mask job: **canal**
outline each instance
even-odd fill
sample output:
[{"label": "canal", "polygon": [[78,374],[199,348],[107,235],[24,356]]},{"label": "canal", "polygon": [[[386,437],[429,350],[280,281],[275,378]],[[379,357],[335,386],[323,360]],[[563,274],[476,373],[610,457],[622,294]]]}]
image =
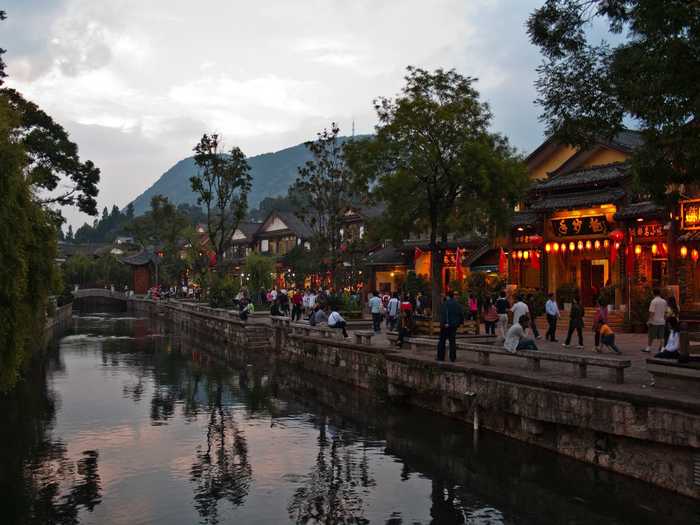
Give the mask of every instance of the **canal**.
[{"label": "canal", "polygon": [[51,348],[46,358],[35,362],[16,391],[0,398],[0,523],[190,524],[195,523],[342,523],[599,524],[696,523],[698,518],[695,502],[638,482],[482,431],[477,435],[463,424],[413,408],[386,405],[361,393],[274,361],[270,354],[234,350],[225,363],[213,358],[205,343],[150,320],[111,314],[76,315],[72,331]]}]

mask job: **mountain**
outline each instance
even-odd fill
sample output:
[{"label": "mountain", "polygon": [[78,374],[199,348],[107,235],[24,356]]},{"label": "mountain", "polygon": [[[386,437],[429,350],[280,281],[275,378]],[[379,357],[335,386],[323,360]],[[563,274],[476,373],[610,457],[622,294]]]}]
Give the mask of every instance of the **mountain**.
[{"label": "mountain", "polygon": [[[289,187],[295,181],[297,174],[297,168],[312,158],[304,143],[272,153],[267,153],[247,158],[251,168],[252,188],[248,201],[249,209],[256,208],[262,199],[286,194]],[[164,173],[157,181],[133,201],[135,214],[140,215],[149,209],[151,197],[158,194],[162,194],[175,204],[185,203],[196,204],[196,196],[191,190],[190,177],[196,175],[197,169],[192,156],[178,162]],[[347,140],[346,136],[341,138],[342,141]]]}]

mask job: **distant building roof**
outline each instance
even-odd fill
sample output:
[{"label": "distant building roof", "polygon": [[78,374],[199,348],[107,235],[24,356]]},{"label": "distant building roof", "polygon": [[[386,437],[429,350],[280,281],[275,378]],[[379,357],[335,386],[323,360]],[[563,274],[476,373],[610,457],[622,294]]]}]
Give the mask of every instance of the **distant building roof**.
[{"label": "distant building roof", "polygon": [[136,266],[141,266],[153,263],[155,262],[155,253],[148,250],[142,250],[142,251],[134,255],[129,256],[121,258],[121,262],[129,265]]},{"label": "distant building roof", "polygon": [[392,246],[387,246],[370,253],[367,258],[367,266],[392,265],[400,265],[405,264],[406,258],[403,252]]},{"label": "distant building roof", "polygon": [[525,211],[514,212],[511,222],[512,227],[518,227],[534,225],[538,222],[538,215],[536,212],[529,210],[523,210]]},{"label": "distant building roof", "polygon": [[626,193],[624,189],[620,188],[605,188],[597,190],[577,192],[573,194],[556,195],[547,195],[531,203],[531,210],[540,211],[562,209],[572,209],[582,207],[587,207],[609,203],[615,203],[625,197]]},{"label": "distant building roof", "polygon": [[638,218],[659,218],[663,217],[665,210],[663,206],[651,201],[642,201],[644,202],[633,203],[624,205],[614,216],[614,219],[620,221],[637,219]]},{"label": "distant building roof", "polygon": [[577,187],[589,187],[599,185],[604,185],[621,181],[629,175],[630,164],[626,163],[612,163],[560,174],[551,176],[533,186],[533,191],[544,191],[565,189]]}]

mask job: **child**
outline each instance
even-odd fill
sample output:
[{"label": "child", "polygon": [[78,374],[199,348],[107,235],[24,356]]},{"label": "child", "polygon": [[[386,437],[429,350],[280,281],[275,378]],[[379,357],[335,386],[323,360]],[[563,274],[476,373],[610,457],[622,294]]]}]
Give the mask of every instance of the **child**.
[{"label": "child", "polygon": [[613,351],[617,354],[621,354],[619,349],[615,343],[615,335],[613,331],[607,323],[602,323],[599,327],[600,338],[601,346],[595,348],[598,353],[600,354],[602,345],[606,345]]}]

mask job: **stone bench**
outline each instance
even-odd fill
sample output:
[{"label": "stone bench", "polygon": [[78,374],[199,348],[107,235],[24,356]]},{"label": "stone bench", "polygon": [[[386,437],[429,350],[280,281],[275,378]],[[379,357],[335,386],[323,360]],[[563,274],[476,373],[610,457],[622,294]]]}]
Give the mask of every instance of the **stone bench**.
[{"label": "stone bench", "polygon": [[373,331],[369,330],[356,330],[354,333],[354,339],[357,344],[364,344],[371,345],[371,338],[375,335]]},{"label": "stone bench", "polygon": [[490,365],[490,355],[498,355],[526,359],[531,370],[539,372],[541,361],[564,363],[571,364],[575,375],[581,378],[586,378],[588,367],[599,367],[609,369],[612,380],[619,384],[624,383],[624,369],[631,367],[631,361],[627,359],[577,355],[559,352],[552,352],[537,350],[522,350],[511,353],[502,348],[482,344],[457,342],[458,349],[476,352],[479,364]]},{"label": "stone bench", "polygon": [[291,322],[286,325],[291,333],[295,335],[310,336],[329,338],[344,338],[342,334],[342,330],[333,328],[323,325],[318,325],[314,326],[302,323],[291,323]]},{"label": "stone bench", "polygon": [[[409,345],[410,349],[415,351],[429,347],[433,350],[436,350],[439,340],[435,338],[419,337],[410,337],[405,339]],[[458,336],[456,340],[457,344],[457,348],[460,348],[460,343],[466,342],[475,343],[481,343],[487,345],[491,345],[496,340],[496,336],[488,335],[465,335]],[[445,343],[449,348],[449,341]]]},{"label": "stone bench", "polygon": [[694,360],[688,363],[680,363],[676,360],[672,359],[647,358],[646,363],[647,369],[651,376],[654,386],[686,393],[690,393],[700,395],[700,362]]}]

